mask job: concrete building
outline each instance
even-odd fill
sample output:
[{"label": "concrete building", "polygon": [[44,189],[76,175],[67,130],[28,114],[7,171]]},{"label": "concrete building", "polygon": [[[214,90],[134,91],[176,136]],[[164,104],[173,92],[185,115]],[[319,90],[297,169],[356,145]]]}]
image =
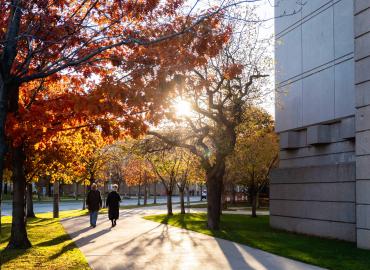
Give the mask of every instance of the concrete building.
[{"label": "concrete building", "polygon": [[279,134],[281,147],[279,168],[272,172],[270,190],[271,226],[297,232],[357,242],[358,247],[370,249],[370,0],[305,0],[301,6],[297,0],[276,0],[275,16],[288,15],[275,19],[276,43],[276,130]]}]

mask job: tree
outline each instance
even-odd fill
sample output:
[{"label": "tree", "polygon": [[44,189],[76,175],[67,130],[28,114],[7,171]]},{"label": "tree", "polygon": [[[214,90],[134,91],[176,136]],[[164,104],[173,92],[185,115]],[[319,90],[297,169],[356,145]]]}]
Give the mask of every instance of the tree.
[{"label": "tree", "polygon": [[156,136],[169,144],[187,149],[201,159],[201,163],[206,175],[208,205],[207,212],[207,224],[210,229],[219,229],[221,206],[222,185],[225,172],[225,160],[233,152],[237,138],[237,127],[250,116],[243,113],[266,96],[267,73],[270,68],[271,61],[266,53],[266,44],[262,42],[258,35],[259,25],[250,21],[259,21],[251,10],[247,9],[241,13],[237,10],[231,11],[230,20],[223,21],[227,25],[232,24],[234,34],[228,44],[224,46],[219,55],[208,60],[206,65],[200,68],[196,68],[189,74],[184,74],[177,88],[177,95],[173,95],[172,99],[188,103],[192,110],[189,114],[180,117],[174,112],[167,116],[176,124],[182,127],[182,131],[177,127],[177,135],[167,134],[156,131],[150,131],[149,133]]},{"label": "tree", "polygon": [[[168,0],[164,2],[152,1],[137,2],[127,1],[73,1],[63,0],[55,2],[13,0],[0,2],[0,7],[3,13],[0,23],[0,170],[2,171],[7,142],[10,146],[14,173],[14,212],[13,221],[14,231],[19,231],[18,236],[10,238],[8,248],[25,248],[30,246],[25,231],[23,219],[24,176],[22,168],[25,158],[24,141],[18,140],[19,134],[7,131],[5,136],[5,125],[11,129],[25,123],[24,117],[34,118],[38,129],[43,130],[48,122],[43,118],[55,115],[42,113],[51,109],[58,102],[64,105],[57,108],[69,110],[70,114],[57,121],[52,121],[52,130],[57,126],[64,128],[64,120],[71,118],[77,120],[77,125],[91,126],[92,122],[81,118],[82,112],[88,111],[85,116],[95,115],[93,124],[104,130],[116,132],[120,129],[112,129],[112,108],[116,119],[124,119],[120,126],[127,127],[133,132],[142,131],[143,125],[132,121],[132,114],[142,114],[141,110],[131,108],[142,100],[153,108],[158,108],[151,100],[160,94],[150,93],[160,85],[162,90],[166,87],[174,69],[185,69],[201,63],[207,54],[213,54],[227,37],[227,31],[220,30],[217,25],[219,8],[197,17],[181,14],[181,1]],[[70,78],[70,86],[55,90],[57,97],[43,94],[46,85],[62,81]],[[95,83],[102,82],[96,91],[89,91]],[[123,102],[112,103],[109,99],[113,97]],[[141,89],[149,89],[146,97]],[[178,66],[186,58],[186,65]],[[171,52],[162,49],[172,48]],[[105,79],[106,74],[111,76]],[[152,114],[154,110],[148,109]]]},{"label": "tree", "polygon": [[154,175],[149,163],[146,159],[141,156],[135,154],[131,154],[124,168],[124,175],[126,182],[128,186],[138,186],[138,205],[140,205],[141,187],[144,186],[144,196],[146,196],[148,183],[149,183],[154,179]]},{"label": "tree", "polygon": [[195,156],[191,153],[185,149],[175,149],[178,154],[181,163],[179,171],[179,176],[176,184],[179,191],[180,199],[180,204],[181,214],[185,214],[185,198],[184,200],[185,191],[187,191],[188,199],[188,205],[189,203],[189,186],[196,183],[203,182],[205,177],[204,174],[203,169],[200,164],[199,158]]},{"label": "tree", "polygon": [[270,170],[276,165],[279,148],[277,135],[274,132],[274,123],[269,114],[263,110],[258,108],[250,108],[251,112],[247,112],[251,117],[240,125],[238,129],[237,142],[233,154],[228,157],[227,164],[227,169],[229,172],[229,177],[238,184],[246,187],[252,206],[252,217],[256,217],[257,200],[259,192],[268,184]]}]

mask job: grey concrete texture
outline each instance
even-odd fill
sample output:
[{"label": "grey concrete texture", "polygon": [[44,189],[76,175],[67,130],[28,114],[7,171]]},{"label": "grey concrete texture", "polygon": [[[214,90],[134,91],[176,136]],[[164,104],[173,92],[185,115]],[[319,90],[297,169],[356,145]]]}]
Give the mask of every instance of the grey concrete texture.
[{"label": "grey concrete texture", "polygon": [[357,229],[357,247],[359,248],[366,249],[370,249],[370,230],[361,229]]},{"label": "grey concrete texture", "polygon": [[[357,179],[356,184],[356,203],[359,204],[370,204],[370,195],[369,197],[370,191],[370,180],[365,180]],[[366,165],[369,166],[369,163]]]},{"label": "grey concrete texture", "polygon": [[356,38],[354,42],[355,42],[355,60],[358,60],[370,55],[370,49],[368,45],[370,42],[370,33],[366,33],[368,34],[365,34]]},{"label": "grey concrete texture", "polygon": [[356,225],[357,223],[357,228],[369,229],[370,231],[370,205],[359,205],[361,204],[357,205],[357,220]]},{"label": "grey concrete texture", "polygon": [[280,133],[280,148],[285,149],[292,149],[297,148],[306,143],[302,143],[300,139],[300,133],[298,132],[293,131],[290,131],[286,132]]},{"label": "grey concrete texture", "polygon": [[355,202],[355,194],[356,186],[354,182],[343,182],[341,183],[324,183],[302,184],[276,184],[270,185],[270,199],[291,200],[323,201],[340,202]]},{"label": "grey concrete texture", "polygon": [[92,270],[144,269],[158,269],[162,270],[173,269],[223,269],[286,270],[319,270],[320,268],[278,256],[243,245],[194,232],[142,219],[142,215],[148,215],[164,213],[164,207],[154,207],[122,211],[116,227],[111,228],[106,215],[99,215],[97,228],[92,229],[87,227],[89,222],[87,216],[68,219],[62,221],[63,226],[84,254]]},{"label": "grey concrete texture", "polygon": [[[368,81],[355,86],[357,87],[355,89],[356,93],[356,107],[362,107],[370,104],[370,95],[368,90],[370,89],[370,81]],[[368,44],[370,44],[370,39],[369,42]],[[370,37],[370,34],[369,35]],[[370,46],[369,47],[370,49]]]},{"label": "grey concrete texture", "polygon": [[370,9],[366,9],[366,8],[362,10],[361,11],[361,12],[356,13],[356,16],[354,16],[354,31],[355,37],[357,37],[366,33],[370,31]]},{"label": "grey concrete texture", "polygon": [[356,14],[370,7],[370,2],[367,0],[354,0],[354,13]]},{"label": "grey concrete texture", "polygon": [[368,131],[361,131],[356,133],[356,154],[359,155],[370,155],[370,130],[366,130]]},{"label": "grey concrete texture", "polygon": [[307,183],[334,182],[342,182],[355,181],[355,168],[356,170],[355,163],[349,163],[345,164],[336,164],[328,166],[315,166],[309,167],[289,168],[287,169],[283,168],[279,168],[272,170],[270,178],[271,178],[271,184],[282,183]]},{"label": "grey concrete texture", "polygon": [[329,221],[333,221],[350,223],[355,224],[356,222],[356,208],[355,203],[339,202],[300,201],[275,200],[270,200],[270,212],[272,215],[292,217],[311,219]]},{"label": "grey concrete texture", "polygon": [[[367,130],[370,130],[370,120],[369,122],[370,116],[370,106],[367,106],[359,108],[356,111],[356,132]],[[370,71],[370,67],[369,65],[369,69]]]},{"label": "grey concrete texture", "polygon": [[270,215],[270,225],[275,228],[289,231],[294,232],[317,236],[344,240],[353,242],[356,241],[356,225],[354,224],[338,222],[318,220],[296,218],[292,217],[285,217]]},{"label": "grey concrete texture", "polygon": [[307,144],[313,145],[318,144],[326,144],[331,142],[331,129],[329,125],[315,125],[307,128]]},{"label": "grey concrete texture", "polygon": [[[276,128],[277,132],[285,131],[349,116],[355,114],[354,76],[353,72],[354,66],[352,53],[354,49],[353,30],[353,1],[344,1],[313,0],[306,1],[302,9],[302,17],[296,26],[296,18],[289,18],[284,21],[277,19],[275,23],[277,31],[287,28],[289,29],[277,37],[275,59],[276,57],[276,79],[277,85],[286,84],[277,90],[277,100],[281,103],[276,105]],[[296,1],[282,1],[276,8],[276,14],[281,13],[283,9],[290,10],[296,5]],[[287,23],[291,23],[294,28],[289,28]]]},{"label": "grey concrete texture", "polygon": [[348,117],[350,118],[345,118],[341,120],[340,127],[340,133],[339,135],[341,139],[351,139],[355,137],[355,118],[353,117]]},{"label": "grey concrete texture", "polygon": [[[355,67],[355,84],[357,84],[365,82],[369,80],[370,80],[370,74],[367,72],[370,68],[370,59],[368,58],[364,58],[356,62]],[[356,52],[355,55],[357,55]],[[370,17],[370,14],[369,15]]]},{"label": "grey concrete texture", "polygon": [[306,157],[318,156],[323,155],[328,155],[342,153],[355,152],[355,140],[342,140],[340,141],[336,141],[329,144],[323,145],[316,145],[313,147],[308,145],[294,150],[295,151],[281,149],[279,159],[281,160],[290,159],[296,159]]},{"label": "grey concrete texture", "polygon": [[284,168],[302,167],[315,166],[320,166],[346,163],[355,162],[356,158],[355,153],[353,152],[344,152],[342,153],[335,153],[328,155],[323,155],[306,157],[294,159],[284,160],[280,160],[279,165],[279,167]]},{"label": "grey concrete texture", "polygon": [[[301,20],[301,7],[297,2],[296,0],[283,0],[285,1],[280,1],[276,3],[275,12],[276,21],[275,26],[275,32],[277,35],[292,25],[296,23]],[[285,14],[293,14],[290,16],[281,16]]]},{"label": "grey concrete texture", "polygon": [[370,165],[369,167],[370,161],[370,155],[364,155],[362,156],[357,156],[356,159],[356,175],[357,181],[367,179],[365,180],[370,179]]}]

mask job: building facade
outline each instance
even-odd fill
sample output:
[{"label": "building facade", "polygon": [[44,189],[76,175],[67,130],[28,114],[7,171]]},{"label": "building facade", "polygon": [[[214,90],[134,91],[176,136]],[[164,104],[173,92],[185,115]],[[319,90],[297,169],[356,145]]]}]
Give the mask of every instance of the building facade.
[{"label": "building facade", "polygon": [[288,0],[275,0],[275,17],[276,46],[275,50],[276,66],[276,130],[279,134],[281,147],[279,167],[272,172],[270,190],[271,226],[297,232],[357,242],[358,247],[370,249],[370,0],[312,0],[306,1]]}]

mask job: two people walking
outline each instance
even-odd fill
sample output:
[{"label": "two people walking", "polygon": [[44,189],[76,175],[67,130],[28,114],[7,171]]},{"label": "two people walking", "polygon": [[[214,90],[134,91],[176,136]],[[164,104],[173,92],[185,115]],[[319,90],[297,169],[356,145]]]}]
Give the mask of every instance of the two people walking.
[{"label": "two people walking", "polygon": [[[97,186],[94,182],[91,186],[91,190],[88,192],[86,202],[89,211],[90,219],[90,224],[95,229],[98,215],[98,211],[102,208],[102,201],[101,197],[100,192],[97,188]],[[112,227],[116,226],[116,221],[119,217],[119,205],[121,201],[120,196],[117,191],[119,186],[115,184],[112,187],[113,191],[109,193],[106,201],[106,205],[108,208],[108,216],[112,223]]]}]

